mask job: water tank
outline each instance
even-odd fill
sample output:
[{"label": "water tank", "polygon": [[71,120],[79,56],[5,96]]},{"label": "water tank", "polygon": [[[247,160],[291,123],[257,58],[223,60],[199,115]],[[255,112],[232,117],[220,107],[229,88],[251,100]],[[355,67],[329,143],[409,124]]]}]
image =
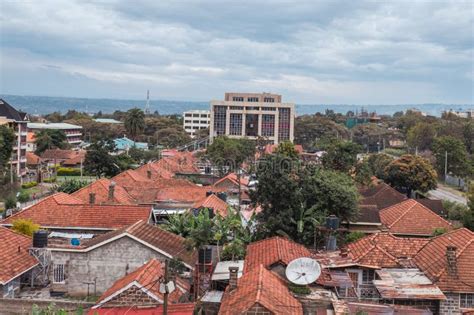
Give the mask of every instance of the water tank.
[{"label": "water tank", "polygon": [[36,248],[42,248],[47,247],[48,241],[48,232],[45,230],[39,230],[33,233],[33,247]]},{"label": "water tank", "polygon": [[212,263],[212,247],[208,246],[204,246],[206,247],[202,247],[199,249],[198,260],[199,264],[208,264]]},{"label": "water tank", "polygon": [[329,236],[327,241],[327,245],[326,249],[329,251],[335,251],[337,248],[337,241],[335,236],[334,235],[330,235],[332,236]]},{"label": "water tank", "polygon": [[334,215],[330,215],[326,220],[326,228],[333,230],[335,230],[339,228],[339,218]]}]

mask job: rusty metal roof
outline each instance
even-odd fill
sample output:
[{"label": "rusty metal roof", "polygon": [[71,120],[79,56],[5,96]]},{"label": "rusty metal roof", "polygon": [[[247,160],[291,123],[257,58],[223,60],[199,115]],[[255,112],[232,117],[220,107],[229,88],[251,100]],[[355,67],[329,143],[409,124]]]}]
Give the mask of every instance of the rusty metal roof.
[{"label": "rusty metal roof", "polygon": [[386,269],[376,270],[377,275],[380,277],[380,280],[374,280],[373,283],[379,292],[382,298],[387,299],[433,300],[444,300],[446,298],[440,289],[427,277],[419,269],[413,268],[408,269]]}]

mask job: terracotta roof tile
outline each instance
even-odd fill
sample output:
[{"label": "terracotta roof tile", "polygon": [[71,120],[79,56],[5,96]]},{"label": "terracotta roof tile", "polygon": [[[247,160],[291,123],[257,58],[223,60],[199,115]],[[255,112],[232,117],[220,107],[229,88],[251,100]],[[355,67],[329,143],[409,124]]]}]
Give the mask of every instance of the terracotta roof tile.
[{"label": "terracotta roof tile", "polygon": [[[131,224],[139,220],[147,221],[150,218],[151,206],[123,205],[96,205],[84,204],[83,201],[69,195],[60,193],[44,199],[38,203],[15,214],[2,221],[1,224],[8,225],[18,219],[29,219],[43,227],[67,228],[67,227],[92,229],[96,228],[101,229],[117,229]],[[76,199],[76,203],[71,202]]]},{"label": "terracotta roof tile", "polygon": [[40,164],[41,158],[32,152],[26,152],[27,165],[36,165]]},{"label": "terracotta roof tile", "polygon": [[347,245],[348,252],[353,261],[361,265],[384,268],[409,266],[411,264],[410,259],[414,257],[423,246],[428,243],[428,239],[418,238],[407,238],[397,237],[389,233],[377,233],[365,237]]},{"label": "terracotta roof tile", "polygon": [[89,248],[97,245],[123,234],[127,234],[137,238],[146,243],[167,253],[169,256],[180,259],[185,263],[189,265],[190,268],[194,268],[194,265],[197,260],[197,252],[192,250],[187,250],[186,244],[186,240],[182,237],[173,233],[164,230],[156,226],[149,224],[145,221],[139,221],[130,225],[108,233],[100,235],[88,241],[84,242],[81,246],[81,248]]},{"label": "terracotta roof tile", "polygon": [[[220,179],[216,182],[214,184],[215,187],[218,187],[225,184],[226,182],[230,182],[232,185],[236,185],[238,189],[238,179],[237,174],[233,173],[230,173]],[[240,181],[242,186],[248,186],[249,182],[249,180],[247,177],[241,176],[241,177]]]},{"label": "terracotta roof tile", "polygon": [[98,204],[129,204],[129,205],[137,203],[128,193],[122,186],[115,184],[114,191],[113,199],[109,201],[109,188],[113,180],[103,178],[96,181],[71,194],[73,196],[83,201],[83,203],[89,203],[90,193],[95,193],[95,203]]},{"label": "terracotta roof tile", "polygon": [[[436,283],[441,290],[447,292],[474,292],[474,233],[465,228],[452,231],[431,239],[420,251],[415,257],[414,261],[417,265],[432,281]],[[457,273],[450,273],[448,269],[447,250],[448,245],[456,247],[456,259]]]},{"label": "terracotta roof tile", "polygon": [[[137,287],[155,296],[159,299],[157,302],[162,303],[164,296],[159,290],[160,284],[160,278],[164,276],[164,265],[159,261],[155,259],[152,259],[134,271],[119,279],[105,292],[102,295],[98,300],[98,306],[107,305],[108,301],[128,286],[132,284]],[[190,287],[189,283],[177,276],[175,283],[177,288],[168,296],[168,301],[172,304],[177,303],[181,297],[189,291]],[[140,304],[140,301],[130,300],[130,304]]]},{"label": "terracotta roof tile", "polygon": [[376,205],[379,210],[386,208],[399,203],[407,199],[406,195],[402,194],[387,184],[382,182],[370,188],[362,189],[359,191],[362,197],[361,202],[362,205]]},{"label": "terracotta roof tile", "polygon": [[224,201],[220,198],[214,194],[212,194],[199,201],[194,204],[194,208],[208,208],[213,210],[214,214],[217,214],[223,217],[227,217],[228,209],[229,205]]},{"label": "terracotta roof tile", "polygon": [[431,236],[436,228],[443,228],[448,230],[452,230],[452,225],[447,221],[417,201],[412,199],[408,199],[400,203],[384,209],[380,211],[380,218],[382,223],[388,228],[390,232],[395,234],[410,235]]},{"label": "terracotta roof tile", "polygon": [[14,278],[22,274],[33,267],[39,263],[34,257],[29,254],[28,250],[32,245],[32,239],[8,229],[4,227],[0,227],[0,284],[5,284]]},{"label": "terracotta roof tile", "polygon": [[303,314],[303,309],[301,304],[297,299],[292,296],[287,287],[281,279],[263,266],[259,265],[252,270],[246,271],[238,281],[237,287],[233,291],[228,286],[224,294],[219,313],[224,315],[237,314],[243,314],[256,304],[260,305],[275,315],[290,315]]},{"label": "terracotta roof tile", "polygon": [[[163,305],[148,307],[140,307],[131,305],[126,307],[117,307],[109,308],[109,307],[93,309],[89,310],[88,315],[163,315]],[[193,315],[194,313],[195,303],[186,303],[184,304],[172,304],[168,305],[167,313],[170,315]]]},{"label": "terracotta roof tile", "polygon": [[247,251],[245,259],[245,273],[261,265],[267,268],[277,263],[281,263],[287,265],[294,259],[302,257],[311,257],[312,255],[308,249],[302,245],[282,237],[274,237],[251,243],[247,247]]},{"label": "terracotta roof tile", "polygon": [[82,150],[81,151],[71,150],[53,149],[49,149],[45,151],[44,151],[40,158],[50,160],[56,159],[59,160],[67,160],[79,156],[85,157],[86,151]]}]

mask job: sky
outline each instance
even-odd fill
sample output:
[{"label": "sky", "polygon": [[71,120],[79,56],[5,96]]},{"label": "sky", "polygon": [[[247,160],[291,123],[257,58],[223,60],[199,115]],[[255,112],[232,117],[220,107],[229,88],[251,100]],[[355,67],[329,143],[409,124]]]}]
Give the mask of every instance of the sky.
[{"label": "sky", "polygon": [[151,99],[202,101],[223,98],[225,92],[271,92],[282,94],[284,100],[304,104],[364,104],[441,103],[474,104],[474,1],[359,1],[279,0],[265,1],[134,0],[100,1],[73,0],[53,1],[47,0],[35,1],[1,0],[0,5],[0,94],[109,98],[144,99],[149,88]]}]

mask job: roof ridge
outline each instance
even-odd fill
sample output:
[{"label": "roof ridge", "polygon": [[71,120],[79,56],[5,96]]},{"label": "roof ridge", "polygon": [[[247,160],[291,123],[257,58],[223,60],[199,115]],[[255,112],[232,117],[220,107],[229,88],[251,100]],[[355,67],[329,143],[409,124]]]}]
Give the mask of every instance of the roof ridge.
[{"label": "roof ridge", "polygon": [[400,221],[408,212],[412,210],[412,208],[416,205],[416,201],[413,199],[408,199],[399,203],[381,210],[381,212],[392,208],[401,205],[399,204],[407,203],[410,201],[415,201],[415,203],[409,207],[406,211],[402,212],[404,213],[397,218],[399,219],[397,219],[389,225],[387,226],[390,228]]},{"label": "roof ridge", "polygon": [[264,269],[263,265],[260,265],[259,272],[258,270],[259,274],[257,285],[257,291],[256,302],[260,302],[261,294],[263,287],[263,269]]}]

